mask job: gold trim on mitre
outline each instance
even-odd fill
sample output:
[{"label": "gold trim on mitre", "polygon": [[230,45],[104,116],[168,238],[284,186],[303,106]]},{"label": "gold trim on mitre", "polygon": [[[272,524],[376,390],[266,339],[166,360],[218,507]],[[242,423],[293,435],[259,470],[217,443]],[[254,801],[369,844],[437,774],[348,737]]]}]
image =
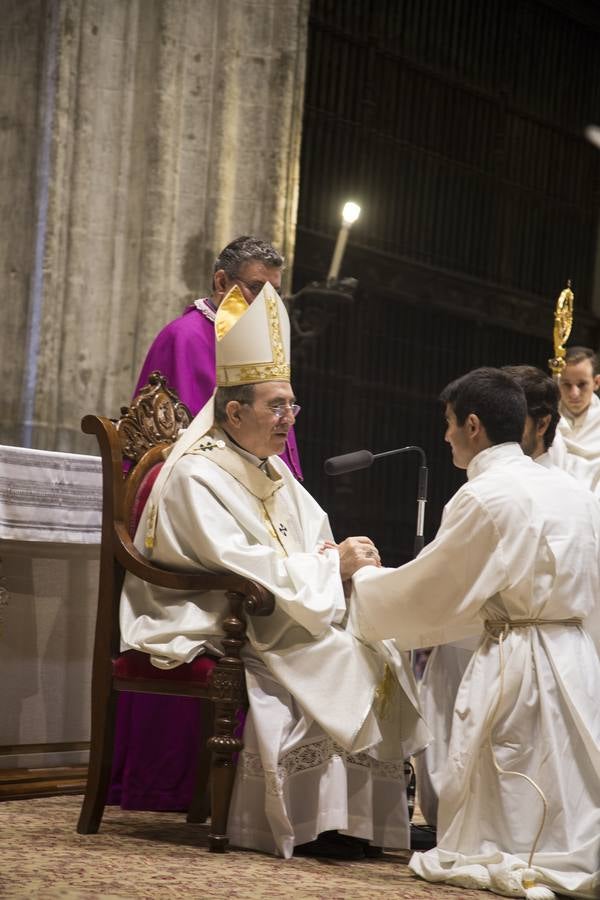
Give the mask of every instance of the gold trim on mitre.
[{"label": "gold trim on mitre", "polygon": [[291,368],[289,364],[280,365],[264,364],[254,364],[247,366],[222,366],[217,368],[217,384],[221,387],[249,384],[271,381],[291,381]]},{"label": "gold trim on mitre", "polygon": [[[290,382],[291,370],[289,359],[290,331],[287,312],[279,296],[271,284],[267,281],[251,305],[245,303],[245,310],[237,297],[232,297],[233,291],[240,288],[232,289],[219,307],[215,324],[217,336],[216,355],[216,380],[219,387],[239,385],[278,380]],[[228,305],[224,311],[222,328],[219,322],[222,307],[227,301]]]}]

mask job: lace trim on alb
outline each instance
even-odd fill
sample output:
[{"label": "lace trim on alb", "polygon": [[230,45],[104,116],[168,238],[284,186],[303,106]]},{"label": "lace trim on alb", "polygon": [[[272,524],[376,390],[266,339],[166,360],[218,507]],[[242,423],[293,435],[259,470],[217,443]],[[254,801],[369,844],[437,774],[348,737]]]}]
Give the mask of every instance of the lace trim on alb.
[{"label": "lace trim on alb", "polygon": [[283,756],[275,771],[264,770],[259,754],[242,752],[240,759],[242,777],[264,777],[267,794],[281,796],[286,779],[295,774],[317,768],[335,757],[342,759],[346,764],[368,768],[374,775],[391,780],[404,780],[404,761],[378,761],[365,752],[353,754],[347,752],[330,738],[324,738],[318,741],[293,749]]}]

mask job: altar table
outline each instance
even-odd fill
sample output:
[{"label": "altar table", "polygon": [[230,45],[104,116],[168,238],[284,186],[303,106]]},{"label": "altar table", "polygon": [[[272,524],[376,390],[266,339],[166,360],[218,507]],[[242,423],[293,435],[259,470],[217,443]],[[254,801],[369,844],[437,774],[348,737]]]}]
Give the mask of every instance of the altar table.
[{"label": "altar table", "polygon": [[101,460],[97,457],[0,446],[0,769],[43,768],[86,764],[88,760],[91,668],[98,582],[101,517]]}]

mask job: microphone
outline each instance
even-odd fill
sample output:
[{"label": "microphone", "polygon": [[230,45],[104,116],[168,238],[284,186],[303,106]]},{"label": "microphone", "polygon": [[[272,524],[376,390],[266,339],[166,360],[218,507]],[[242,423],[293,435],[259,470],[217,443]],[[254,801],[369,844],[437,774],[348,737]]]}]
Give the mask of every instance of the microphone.
[{"label": "microphone", "polygon": [[333,476],[347,473],[353,471],[370,467],[374,460],[374,456],[369,450],[361,450],[330,458],[325,461],[324,466],[325,473]]},{"label": "microphone", "polygon": [[409,452],[417,452],[420,456],[420,462],[417,495],[417,522],[414,549],[415,558],[424,546],[424,527],[425,505],[427,501],[428,479],[428,472],[425,453],[423,449],[415,445],[411,445],[400,448],[375,454],[365,449],[356,451],[327,459],[324,464],[325,473],[334,476],[370,467],[376,459]]}]

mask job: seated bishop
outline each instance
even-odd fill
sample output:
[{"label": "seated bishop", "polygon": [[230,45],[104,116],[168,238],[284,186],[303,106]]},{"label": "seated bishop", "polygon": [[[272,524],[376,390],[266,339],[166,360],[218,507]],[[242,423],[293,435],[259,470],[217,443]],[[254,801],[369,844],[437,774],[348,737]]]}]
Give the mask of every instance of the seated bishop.
[{"label": "seated bishop", "polygon": [[[268,617],[250,619],[243,656],[249,703],[228,825],[230,840],[236,845],[290,857],[295,852],[358,858],[375,847],[408,848],[410,836],[403,760],[426,745],[429,734],[421,718],[410,666],[392,641],[363,642],[346,629],[347,609],[344,585],[361,566],[380,564],[377,551],[368,537],[350,538],[335,545],[326,515],[278,457],[299,410],[290,382],[288,316],[274,288],[268,283],[249,307],[238,287],[233,287],[218,309],[215,320],[217,389],[170,453],[155,484],[136,535],[136,546],[158,564],[190,571],[235,572],[261,583],[275,596],[275,611]],[[121,599],[122,648],[147,652],[156,667],[173,668],[204,652],[221,653],[223,597],[214,592],[203,596],[153,587],[128,574]]]}]

